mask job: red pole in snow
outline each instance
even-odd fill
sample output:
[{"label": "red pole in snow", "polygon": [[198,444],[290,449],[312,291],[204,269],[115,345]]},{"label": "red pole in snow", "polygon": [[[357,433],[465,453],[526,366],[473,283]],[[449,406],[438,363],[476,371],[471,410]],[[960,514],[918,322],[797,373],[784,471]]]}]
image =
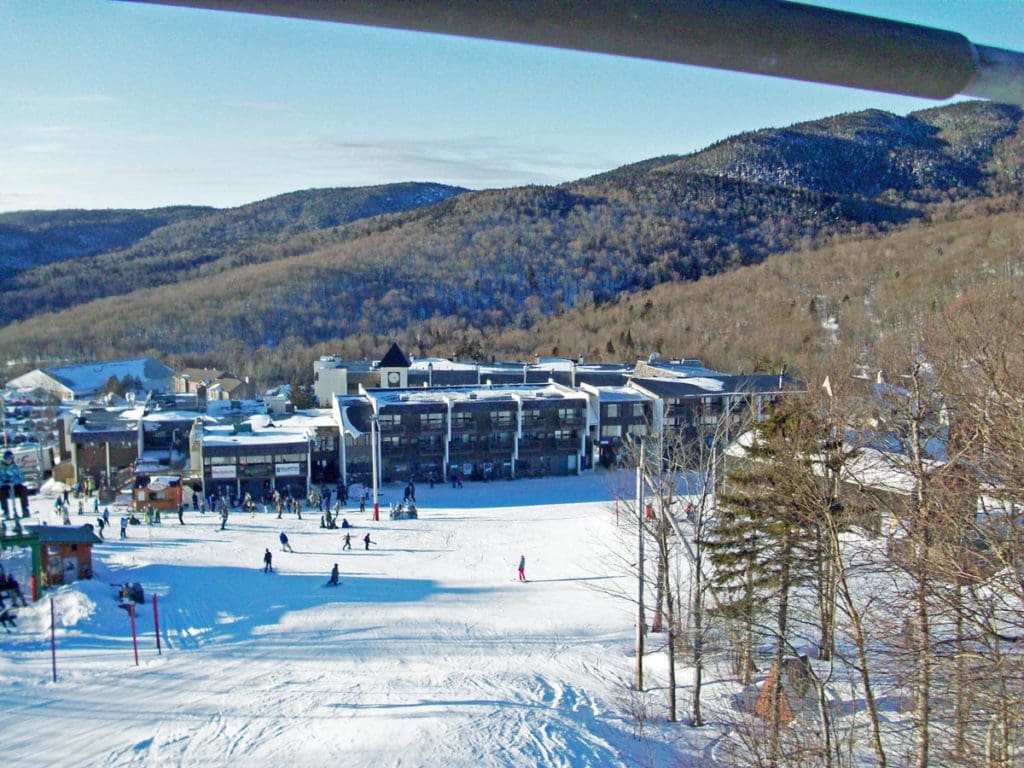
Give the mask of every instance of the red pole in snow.
[{"label": "red pole in snow", "polygon": [[139,665],[137,639],[134,604],[129,604],[128,609],[131,622],[131,627],[134,651],[136,667]]},{"label": "red pole in snow", "polygon": [[155,593],[153,596],[153,607],[156,639],[156,643],[158,651],[158,655],[162,655],[159,625],[158,610],[158,597]]},{"label": "red pole in snow", "polygon": [[54,599],[51,597],[50,601],[51,605],[51,650],[52,660],[53,680],[54,684],[57,680],[56,661],[55,623],[55,608]]},{"label": "red pole in snow", "polygon": [[373,512],[373,521],[379,521],[379,503],[375,502]]}]

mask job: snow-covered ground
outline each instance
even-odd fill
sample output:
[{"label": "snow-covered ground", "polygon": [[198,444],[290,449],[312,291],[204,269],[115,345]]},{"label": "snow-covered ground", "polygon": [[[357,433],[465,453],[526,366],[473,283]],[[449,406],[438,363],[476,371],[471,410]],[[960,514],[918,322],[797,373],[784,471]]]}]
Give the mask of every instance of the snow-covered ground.
[{"label": "snow-covered ground", "polygon": [[[58,681],[51,682],[49,599],[19,610],[18,630],[0,636],[0,759],[4,766],[76,765],[561,766],[704,765],[716,732],[664,723],[663,662],[657,652],[648,659],[651,716],[638,739],[637,698],[629,692],[633,671],[634,606],[620,596],[634,592],[622,563],[631,535],[615,525],[615,491],[629,495],[630,474],[599,473],[581,477],[468,484],[463,488],[417,486],[420,520],[375,522],[351,508],[344,515],[355,525],[352,551],[341,551],[343,531],[319,529],[319,517],[233,513],[223,532],[215,515],[187,511],[183,527],[172,514],[160,525],[130,527],[128,541],[117,541],[117,530],[94,551],[95,579],[56,589]],[[140,666],[135,666],[127,612],[115,602],[116,583],[142,582],[147,600],[138,613]],[[157,655],[151,597],[157,593],[163,654]],[[34,496],[34,511],[53,523],[53,499]],[[341,566],[341,587],[324,586],[334,562]],[[261,572],[265,547],[273,551],[274,574]],[[515,567],[525,554],[528,584],[517,583]],[[281,552],[277,535],[287,531],[294,553]],[[375,544],[366,552],[360,539],[369,531]]]}]

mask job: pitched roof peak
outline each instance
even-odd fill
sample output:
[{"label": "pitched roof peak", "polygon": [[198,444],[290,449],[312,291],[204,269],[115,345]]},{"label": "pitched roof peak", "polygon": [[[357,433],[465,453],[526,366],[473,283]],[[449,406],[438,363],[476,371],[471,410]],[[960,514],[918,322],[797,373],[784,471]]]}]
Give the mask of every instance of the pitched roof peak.
[{"label": "pitched roof peak", "polygon": [[379,363],[379,368],[408,368],[412,365],[409,358],[396,342],[394,342]]}]

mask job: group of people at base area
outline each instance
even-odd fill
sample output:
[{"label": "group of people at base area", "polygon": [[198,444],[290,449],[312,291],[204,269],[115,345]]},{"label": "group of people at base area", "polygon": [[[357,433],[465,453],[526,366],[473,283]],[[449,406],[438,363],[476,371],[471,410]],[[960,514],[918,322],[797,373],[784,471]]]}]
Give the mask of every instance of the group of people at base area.
[{"label": "group of people at base area", "polygon": [[[4,518],[11,518],[10,501],[11,497],[16,497],[20,502],[22,517],[26,518],[30,516],[28,495],[28,490],[24,483],[24,475],[22,469],[16,462],[12,451],[8,450],[3,453],[2,461],[0,461],[0,501],[2,505]],[[18,517],[15,511],[14,518]]]}]

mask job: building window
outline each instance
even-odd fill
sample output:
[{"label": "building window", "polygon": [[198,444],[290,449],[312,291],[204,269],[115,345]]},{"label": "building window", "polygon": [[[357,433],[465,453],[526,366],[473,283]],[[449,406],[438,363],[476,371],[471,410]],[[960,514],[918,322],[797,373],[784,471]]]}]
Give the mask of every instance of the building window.
[{"label": "building window", "polygon": [[396,426],[400,423],[401,419],[399,414],[380,414],[378,417],[378,422],[381,427],[390,426]]},{"label": "building window", "polygon": [[611,418],[617,418],[619,415],[619,405],[615,403],[609,403],[606,408],[606,417]]},{"label": "building window", "polygon": [[642,403],[634,403],[632,406],[632,415],[637,418],[644,417],[644,407]]},{"label": "building window", "polygon": [[621,425],[607,425],[601,427],[601,438],[607,439],[621,437],[622,433],[622,429]]},{"label": "building window", "polygon": [[256,456],[241,456],[237,459],[239,464],[268,464],[272,462],[272,457],[268,455],[260,455]]}]

